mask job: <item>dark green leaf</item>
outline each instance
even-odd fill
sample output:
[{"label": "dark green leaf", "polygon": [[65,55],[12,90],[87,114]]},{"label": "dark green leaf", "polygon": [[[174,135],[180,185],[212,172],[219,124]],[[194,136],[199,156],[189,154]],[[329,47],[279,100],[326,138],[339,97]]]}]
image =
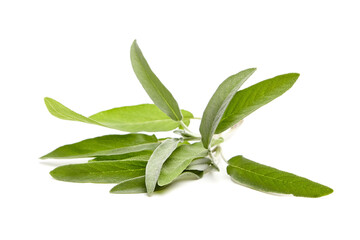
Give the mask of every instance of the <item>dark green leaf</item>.
[{"label": "dark green leaf", "polygon": [[146,150],[152,150],[156,148],[159,144],[156,137],[153,135],[151,136],[143,134],[129,134],[125,135],[108,135],[85,140],[77,143],[62,146],[58,148],[46,155],[40,158],[43,158],[41,159],[52,158],[62,159],[67,158],[78,158],[91,157],[111,155],[117,155],[132,152],[136,152]]},{"label": "dark green leaf", "polygon": [[202,141],[205,148],[209,148],[213,135],[221,119],[226,108],[236,92],[245,81],[253,74],[256,69],[252,68],[240,72],[236,74],[231,76],[221,83],[213,95],[208,104],[203,114],[200,126],[200,132],[202,137]]},{"label": "dark green leaf", "polygon": [[229,160],[227,170],[228,174],[236,181],[256,190],[284,194],[291,194],[295,196],[306,197],[319,197],[327,195],[334,191],[330,188],[302,177],[260,164],[247,159],[241,156],[236,156]]},{"label": "dark green leaf", "polygon": [[62,166],[56,168],[50,172],[51,176],[58,180],[70,182],[89,183],[116,183],[136,177],[145,175],[146,161],[103,161],[101,162],[96,162],[80,164],[73,164]]},{"label": "dark green leaf", "polygon": [[89,160],[89,162],[100,161],[105,161],[124,160],[129,160],[127,161],[134,160],[139,160],[148,161],[153,151],[147,150],[143,150],[145,151],[136,152],[132,152],[119,155],[101,156],[93,158],[95,159]]},{"label": "dark green leaf", "polygon": [[[156,148],[148,161],[148,163],[146,167],[145,181],[148,194],[152,194],[155,189],[160,173],[163,164],[177,147],[179,140],[177,139],[168,139],[163,142]],[[186,146],[188,145],[184,145],[182,146]]]},{"label": "dark green leaf", "polygon": [[225,111],[223,116],[216,130],[217,134],[222,132],[231,127],[259,108],[270,102],[284,93],[291,88],[298,78],[300,74],[294,73],[290,73],[288,74],[280,75],[270,79],[265,80],[247,88],[240,91],[235,94]]},{"label": "dark green leaf", "polygon": [[150,68],[140,49],[135,39],[131,47],[131,61],[133,69],[136,75],[143,87],[146,91],[155,104],[165,113],[172,119],[176,121],[182,121],[182,116],[178,104],[172,95],[164,85],[160,81]]},{"label": "dark green leaf", "polygon": [[158,180],[158,185],[163,186],[169,184],[184,171],[195,158],[204,157],[208,155],[208,150],[203,147],[202,143],[198,142],[190,145],[183,145],[177,148],[165,162],[163,166]]}]

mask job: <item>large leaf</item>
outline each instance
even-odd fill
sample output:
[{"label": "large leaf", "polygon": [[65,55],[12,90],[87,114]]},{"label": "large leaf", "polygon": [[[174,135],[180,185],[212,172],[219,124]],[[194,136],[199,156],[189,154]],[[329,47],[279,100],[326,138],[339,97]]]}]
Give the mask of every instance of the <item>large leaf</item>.
[{"label": "large leaf", "polygon": [[295,196],[308,197],[319,197],[327,195],[334,191],[330,188],[302,177],[260,164],[247,159],[242,156],[236,156],[229,160],[227,170],[228,174],[236,181],[256,190],[284,194],[291,194]]},{"label": "large leaf", "polygon": [[137,77],[149,96],[158,107],[172,119],[176,121],[182,121],[182,116],[178,104],[171,93],[168,90],[160,81],[150,68],[139,47],[135,39],[131,47],[131,61],[133,69]]},{"label": "large leaf", "polygon": [[[176,148],[180,140],[176,139],[167,139],[158,146],[154,151],[150,158],[146,167],[145,181],[148,194],[152,194],[155,189],[160,173],[163,164],[168,158]],[[182,145],[185,146],[187,145]]]},{"label": "large leaf", "polygon": [[153,135],[151,136],[143,134],[129,134],[125,135],[108,135],[85,140],[73,144],[65,145],[56,149],[48,154],[40,158],[43,158],[41,159],[52,158],[62,159],[67,158],[78,158],[91,157],[111,155],[117,155],[132,152],[136,152],[146,150],[152,150],[156,148],[159,144],[157,138]]},{"label": "large leaf", "polygon": [[[131,132],[138,132],[143,131],[150,132],[165,131],[169,131],[174,129],[180,126],[179,122],[173,120],[160,110],[156,105],[152,104],[140,104],[142,105],[130,106],[116,108],[98,113],[89,117],[89,119],[94,120],[99,123],[108,127],[124,131]],[[189,125],[190,119],[194,116],[189,112],[182,109],[183,120],[186,125]]]},{"label": "large leaf", "polygon": [[70,182],[89,183],[119,183],[119,182],[141,176],[145,175],[146,161],[104,161],[102,162],[95,162],[80,164],[73,164],[62,166],[56,168],[50,172],[51,176],[58,180]]},{"label": "large leaf", "polygon": [[236,74],[231,76],[221,83],[213,95],[208,104],[203,114],[200,126],[200,132],[202,137],[202,141],[205,148],[209,148],[213,135],[221,119],[226,108],[236,92],[245,81],[253,74],[256,69],[252,68],[240,72]]},{"label": "large leaf", "polygon": [[143,150],[145,151],[136,152],[132,152],[118,155],[100,156],[93,158],[95,159],[89,160],[89,162],[100,161],[109,161],[126,160],[130,161],[131,160],[139,160],[148,161],[153,151],[149,150]]},{"label": "large leaf", "polygon": [[[146,193],[147,192],[145,182],[145,176],[141,176],[139,177],[135,177],[121,182],[110,190],[111,193],[122,194],[144,193]],[[176,181],[178,180],[199,179],[203,176],[203,172],[201,171],[184,171],[181,175],[177,177]],[[163,189],[167,187],[168,186],[156,186],[155,191],[154,189],[155,192]]]},{"label": "large leaf", "polygon": [[[82,122],[92,124],[128,132],[146,132],[169,131],[181,126],[179,122],[173,120],[165,114],[154,104],[145,104],[115,108],[97,113],[89,117],[86,117],[73,111],[52,98],[45,98],[45,103],[49,111],[52,115],[61,119]],[[189,126],[190,120],[193,116],[191,113],[185,110],[181,110],[184,117],[183,122]]]},{"label": "large leaf", "polygon": [[203,147],[202,143],[198,142],[190,145],[183,145],[177,148],[165,162],[163,166],[158,180],[158,185],[163,186],[169,184],[181,174],[189,165],[195,158],[204,157],[208,155],[208,150]]},{"label": "large leaf", "polygon": [[224,113],[222,118],[217,128],[215,133],[220,133],[231,127],[250,114],[259,108],[270,102],[276,98],[280,96],[293,86],[293,85],[299,77],[299,73],[290,73],[288,74],[280,75],[270,79],[265,80],[247,88],[240,91],[236,93],[230,102]]}]

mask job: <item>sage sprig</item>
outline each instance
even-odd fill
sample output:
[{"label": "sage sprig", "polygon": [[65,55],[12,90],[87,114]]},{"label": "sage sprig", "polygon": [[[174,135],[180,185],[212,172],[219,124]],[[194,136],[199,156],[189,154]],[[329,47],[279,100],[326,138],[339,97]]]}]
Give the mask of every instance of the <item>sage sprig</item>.
[{"label": "sage sprig", "polygon": [[[187,179],[198,179],[213,169],[219,170],[219,158],[223,158],[221,145],[226,139],[226,135],[235,129],[244,118],[256,110],[280,96],[292,87],[299,77],[299,73],[290,73],[277,76],[260,82],[247,88],[239,90],[242,84],[255,72],[256,68],[250,68],[229,77],[221,83],[211,98],[201,118],[199,133],[194,132],[189,129],[190,120],[195,119],[191,112],[181,109],[173,96],[152,71],[136,41],[131,46],[130,56],[133,69],[139,81],[154,103],[120,107],[100,112],[87,117],[77,113],[51,98],[45,98],[45,104],[51,114],[61,119],[82,122],[123,131],[129,133],[123,134],[101,136],[62,146],[45,155],[41,159],[53,158],[58,159],[90,158],[87,163],[65,165],[56,168],[50,172],[52,177],[62,181],[84,183],[99,183],[118,184],[109,191],[113,193],[146,193],[150,195],[154,192],[164,189],[175,181]],[[285,194],[290,194],[301,197],[319,197],[327,195],[334,191],[330,188],[302,177],[254,162],[242,156],[235,156],[226,162],[228,175],[236,182],[258,191]],[[142,132],[154,132],[173,131],[176,137],[171,136],[161,139]]]}]

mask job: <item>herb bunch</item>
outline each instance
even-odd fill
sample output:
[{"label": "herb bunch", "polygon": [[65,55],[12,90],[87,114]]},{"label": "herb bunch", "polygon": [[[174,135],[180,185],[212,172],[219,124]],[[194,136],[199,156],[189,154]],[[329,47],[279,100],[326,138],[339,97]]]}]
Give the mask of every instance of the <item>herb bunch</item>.
[{"label": "herb bunch", "polygon": [[[145,104],[121,107],[100,112],[88,117],[79,114],[50,98],[45,98],[45,103],[50,113],[60,119],[84,122],[127,132],[130,134],[101,136],[60,147],[40,158],[51,158],[58,159],[91,158],[87,163],[65,165],[56,168],[50,172],[51,176],[57,180],[82,183],[103,183],[118,184],[109,191],[113,193],[146,193],[150,195],[155,191],[165,188],[176,180],[192,178],[198,179],[211,170],[219,170],[218,163],[222,157],[227,164],[227,172],[234,181],[260,191],[284,194],[290,194],[303,197],[320,197],[332,193],[332,189],[302,177],[254,162],[242,156],[236,156],[227,161],[222,154],[221,145],[228,134],[240,125],[244,118],[262,106],[278,97],[291,88],[300,75],[296,73],[290,73],[274,77],[263,81],[239,91],[242,84],[255,72],[255,68],[247,69],[231,76],[222,82],[213,95],[203,113],[200,126],[200,134],[195,133],[188,128],[190,120],[194,118],[193,114],[185,110],[180,110],[177,102],[169,91],[151,70],[135,40],[131,47],[131,61],[135,74],[154,104]],[[173,131],[177,137],[170,137],[159,139],[154,135],[143,134],[138,132],[162,132]]]}]

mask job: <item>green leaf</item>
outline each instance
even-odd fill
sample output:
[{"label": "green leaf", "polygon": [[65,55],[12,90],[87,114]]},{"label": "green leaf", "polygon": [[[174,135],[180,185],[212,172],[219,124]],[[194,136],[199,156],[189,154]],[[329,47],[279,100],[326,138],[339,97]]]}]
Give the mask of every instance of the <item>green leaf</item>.
[{"label": "green leaf", "polygon": [[71,158],[80,158],[101,156],[112,155],[117,155],[132,152],[136,152],[146,150],[152,150],[156,148],[159,144],[157,138],[153,135],[151,136],[143,134],[129,134],[125,135],[108,135],[85,140],[73,144],[65,145],[56,149],[45,156],[41,157],[41,159],[52,158],[62,159]]},{"label": "green leaf", "polygon": [[163,166],[158,180],[158,185],[163,186],[169,184],[181,174],[189,165],[195,158],[204,157],[208,155],[208,150],[203,147],[202,143],[198,142],[190,145],[183,145],[177,148],[165,162]]},{"label": "green leaf", "polygon": [[[130,178],[132,179],[125,180],[121,182],[110,190],[111,193],[120,194],[146,193],[147,192],[145,182],[145,176],[139,176],[141,177]],[[184,171],[176,180],[176,181],[194,179],[196,180],[201,178],[203,176],[203,172],[199,171]],[[155,191],[159,191],[164,189],[168,186],[156,186]]]},{"label": "green leaf", "polygon": [[116,183],[136,177],[143,176],[145,172],[146,165],[146,161],[105,161],[101,162],[96,162],[80,164],[73,164],[62,166],[56,168],[52,171],[50,173],[52,177],[58,180],[70,182],[87,183]]},{"label": "green leaf", "polygon": [[172,119],[176,121],[182,121],[182,116],[178,104],[171,93],[168,90],[160,81],[150,68],[140,49],[135,39],[131,47],[131,61],[133,69],[137,77],[145,90],[155,104],[165,113]]},{"label": "green leaf", "polygon": [[236,74],[231,76],[221,83],[213,95],[208,104],[203,114],[200,126],[200,132],[202,137],[202,141],[205,148],[209,148],[212,138],[226,108],[236,92],[245,81],[255,72],[256,68],[252,68],[240,72]]},{"label": "green leaf", "polygon": [[46,97],[44,100],[47,108],[48,110],[52,115],[61,119],[74,121],[78,121],[86,123],[98,125],[102,126],[104,126],[94,120],[88,118],[77,113],[66,107],[57,101],[51,98]]},{"label": "green leaf", "polygon": [[203,157],[205,158],[199,158],[192,161],[186,169],[187,170],[205,171],[207,169],[211,166],[211,159],[207,158]]},{"label": "green leaf", "polygon": [[118,155],[102,156],[95,157],[94,159],[90,160],[89,161],[89,162],[102,161],[109,161],[126,160],[130,161],[131,160],[139,160],[148,161],[153,151],[147,150],[143,150],[145,151],[136,152],[132,152]]},{"label": "green leaf", "polygon": [[288,74],[280,75],[270,79],[265,80],[240,91],[235,94],[225,111],[223,116],[217,128],[215,133],[220,133],[226,130],[234,125],[259,108],[270,102],[276,98],[280,96],[293,86],[293,85],[299,77],[299,73],[290,73]]},{"label": "green leaf", "polygon": [[[163,164],[177,147],[179,140],[177,139],[167,139],[158,146],[154,151],[150,158],[146,167],[145,181],[148,194],[152,194],[155,189],[160,173]],[[186,146],[188,145],[184,145],[182,146]]]},{"label": "green leaf", "polygon": [[[129,106],[111,109],[106,111],[100,112],[89,117],[89,119],[94,120],[99,123],[110,128],[117,129],[122,131],[133,132],[138,132],[143,131],[147,132],[168,131],[172,130],[180,126],[180,123],[171,119],[164,113],[154,104],[140,104],[142,105]],[[183,122],[189,126],[190,120],[193,116],[189,111],[181,110],[183,116],[184,116]]]},{"label": "green leaf", "polygon": [[295,196],[306,197],[319,197],[327,195],[334,191],[330,188],[302,177],[260,164],[247,159],[242,156],[236,156],[229,160],[227,170],[228,174],[236,181],[256,190],[284,194],[291,194]]}]

